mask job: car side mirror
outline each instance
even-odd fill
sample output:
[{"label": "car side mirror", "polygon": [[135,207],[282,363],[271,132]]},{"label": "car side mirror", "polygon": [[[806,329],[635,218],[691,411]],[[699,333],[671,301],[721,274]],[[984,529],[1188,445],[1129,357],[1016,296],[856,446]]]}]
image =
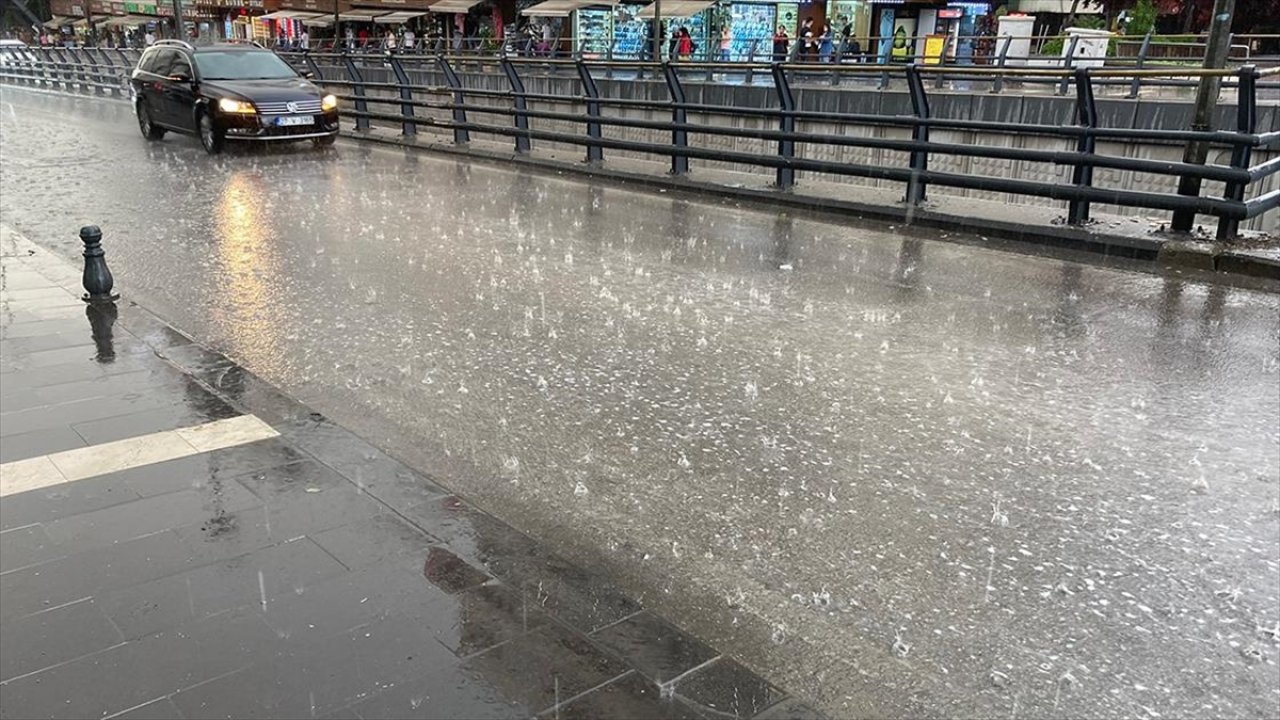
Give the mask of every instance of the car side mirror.
[{"label": "car side mirror", "polygon": [[169,80],[176,83],[188,83],[192,81],[192,78],[184,74],[173,74],[168,77]]}]

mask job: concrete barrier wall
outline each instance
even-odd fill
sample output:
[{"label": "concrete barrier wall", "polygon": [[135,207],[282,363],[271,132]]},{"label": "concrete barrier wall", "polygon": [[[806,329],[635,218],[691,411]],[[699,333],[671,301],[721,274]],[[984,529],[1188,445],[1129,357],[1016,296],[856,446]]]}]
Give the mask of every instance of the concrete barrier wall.
[{"label": "concrete barrier wall", "polygon": [[[1062,125],[1073,123],[1074,98],[1049,95],[963,93],[932,90],[929,96],[934,117],[1026,124]],[[792,88],[799,109],[842,114],[911,115],[910,100],[904,91],[804,85]],[[1105,128],[1186,129],[1190,121],[1190,104],[1165,99],[1153,100],[1098,99],[1100,122]],[[930,155],[930,169],[944,172],[1069,184],[1072,168],[1044,163],[977,157]],[[701,82],[687,77],[682,80],[688,102],[732,107],[773,108],[779,105],[772,85],[732,85]],[[1045,150],[1072,150],[1074,141],[1061,137],[1016,135],[992,132],[934,130],[931,137],[938,142]],[[906,153],[879,149],[810,144],[797,145],[798,157],[885,167],[907,167]],[[1171,193],[1176,190],[1177,177],[1096,168],[1093,183],[1102,188]],[[910,140],[910,130],[900,126],[800,120],[796,128],[802,132]],[[1139,142],[1098,142],[1098,154],[1180,162],[1182,145],[1151,140]],[[668,88],[663,80],[600,79],[596,82],[603,97],[669,101]],[[777,155],[776,141],[690,133],[690,144],[695,147],[761,155]],[[522,75],[528,93],[582,97],[581,83],[571,67],[552,75]],[[974,198],[1066,210],[1064,201],[1003,193],[930,186],[931,194]],[[757,129],[778,127],[776,119],[690,112],[690,123]],[[756,174],[762,184],[773,180],[773,169],[724,161],[690,159],[691,172],[725,170]],[[508,80],[493,66],[486,72],[468,72],[465,66],[459,74],[466,88],[509,92]],[[604,137],[666,145],[671,143],[670,131],[604,126]],[[903,183],[866,178],[799,172],[797,182],[818,180],[902,191]],[[606,116],[668,121],[672,114],[666,109],[605,107]],[[585,126],[578,122],[532,118],[530,129],[585,136]],[[586,115],[582,103],[530,100],[529,109]],[[1095,204],[1096,211],[1167,221],[1170,213]],[[366,82],[395,82],[389,67],[372,60],[361,68]],[[1280,233],[1280,213],[1273,212],[1242,224],[1242,228]],[[444,87],[444,75],[432,69],[410,69],[410,81],[416,84]],[[1280,130],[1280,107],[1260,107],[1259,130]],[[534,147],[585,155],[584,146],[535,140]],[[510,98],[471,95],[467,104],[511,108]],[[512,117],[473,112],[470,121],[511,127]],[[1280,188],[1280,176],[1274,175],[1251,187],[1250,198]],[[1236,108],[1221,104],[1217,109],[1220,127],[1234,127]],[[605,158],[667,159],[636,152],[605,149]],[[1223,183],[1205,182],[1201,194],[1221,197]],[[448,120],[449,111],[420,109],[419,115]],[[1212,152],[1210,163],[1228,164],[1228,151]],[[346,78],[341,68],[323,68],[325,78]],[[1254,164],[1275,157],[1275,151],[1255,151]],[[371,95],[394,97],[394,90],[370,91]],[[396,106],[371,107],[382,112],[399,112]],[[419,132],[451,132],[447,129],[423,128]]]}]

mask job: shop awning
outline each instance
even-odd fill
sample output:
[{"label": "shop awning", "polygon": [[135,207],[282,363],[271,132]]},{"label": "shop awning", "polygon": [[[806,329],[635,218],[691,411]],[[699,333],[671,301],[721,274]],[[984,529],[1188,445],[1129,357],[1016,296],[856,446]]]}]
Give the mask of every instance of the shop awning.
[{"label": "shop awning", "polygon": [[387,24],[400,24],[412,19],[426,15],[426,11],[396,11],[388,14],[380,16],[374,19],[374,23]]},{"label": "shop awning", "polygon": [[361,22],[372,22],[378,17],[389,14],[387,11],[365,10],[355,10],[344,12],[339,15],[340,21]]},{"label": "shop awning", "polygon": [[[667,0],[662,3],[662,14],[664,18],[686,18],[694,16],[714,4],[712,0]],[[647,19],[655,18],[656,3],[648,5],[636,14],[636,18]]]},{"label": "shop awning", "polygon": [[116,16],[100,24],[105,27],[130,26],[145,24],[154,21],[156,18],[150,16],[136,15],[132,15]]},{"label": "shop awning", "polygon": [[57,16],[53,16],[50,20],[43,23],[43,27],[50,29],[54,29],[72,24],[75,20],[72,18]]},{"label": "shop awning", "polygon": [[[97,27],[107,20],[111,18],[111,16],[103,15],[92,16],[93,24]],[[74,27],[87,27],[88,23],[88,20],[84,18],[80,18],[70,24]]]},{"label": "shop awning", "polygon": [[523,9],[521,15],[529,17],[566,17],[576,10],[582,8],[594,5],[609,5],[598,0],[547,0],[536,5]]},{"label": "shop awning", "polygon": [[309,28],[320,28],[331,27],[334,21],[332,15],[325,16],[306,18],[300,19],[300,22]]},{"label": "shop awning", "polygon": [[449,14],[464,13],[468,11],[474,6],[480,4],[484,0],[442,0],[427,9],[434,13],[445,13]]},{"label": "shop awning", "polygon": [[282,20],[286,19],[299,20],[306,20],[321,17],[322,13],[304,11],[286,10],[280,10],[258,16],[258,19],[265,20]]}]

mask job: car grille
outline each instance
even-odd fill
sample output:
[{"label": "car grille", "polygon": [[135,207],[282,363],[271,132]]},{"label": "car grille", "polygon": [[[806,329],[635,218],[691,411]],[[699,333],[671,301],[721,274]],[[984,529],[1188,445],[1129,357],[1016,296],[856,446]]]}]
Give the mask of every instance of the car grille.
[{"label": "car grille", "polygon": [[306,114],[316,114],[322,111],[321,101],[317,99],[292,101],[295,109],[290,109],[287,102],[260,102],[254,104],[260,114],[289,114],[293,113]]}]

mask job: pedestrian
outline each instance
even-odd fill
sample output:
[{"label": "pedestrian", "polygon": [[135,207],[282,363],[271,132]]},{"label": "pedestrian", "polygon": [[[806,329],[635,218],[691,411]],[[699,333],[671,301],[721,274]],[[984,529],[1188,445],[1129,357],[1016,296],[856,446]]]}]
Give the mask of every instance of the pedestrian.
[{"label": "pedestrian", "polygon": [[406,26],[403,33],[403,46],[406,51],[411,51],[415,49],[416,41],[416,37],[414,31],[410,28]]},{"label": "pedestrian", "polygon": [[784,25],[779,25],[772,39],[773,48],[773,62],[786,62],[790,41],[789,36]]},{"label": "pedestrian", "polygon": [[397,43],[395,34],[393,30],[389,28],[385,34],[383,41],[383,49],[389,50],[394,48]]},{"label": "pedestrian", "polygon": [[800,49],[801,59],[805,61],[812,61],[816,55],[816,44],[814,36],[814,22],[812,17],[808,17],[803,20],[800,28],[798,32],[798,40],[801,45]]},{"label": "pedestrian", "polygon": [[155,35],[149,28],[144,35],[144,44],[146,47],[150,47],[155,44],[156,39]]},{"label": "pedestrian", "polygon": [[819,44],[819,61],[826,63],[831,62],[833,50],[833,40],[830,25],[824,24],[822,32],[818,42]]},{"label": "pedestrian", "polygon": [[305,25],[304,25],[302,30],[298,36],[299,47],[303,50],[308,50],[310,46],[310,42],[309,33]]},{"label": "pedestrian", "polygon": [[732,43],[732,34],[729,25],[722,25],[719,44],[719,60],[722,62],[728,62],[730,58]]},{"label": "pedestrian", "polygon": [[679,31],[680,35],[678,48],[678,52],[680,60],[685,61],[691,60],[696,49],[696,45],[693,40],[687,28],[682,26]]}]

